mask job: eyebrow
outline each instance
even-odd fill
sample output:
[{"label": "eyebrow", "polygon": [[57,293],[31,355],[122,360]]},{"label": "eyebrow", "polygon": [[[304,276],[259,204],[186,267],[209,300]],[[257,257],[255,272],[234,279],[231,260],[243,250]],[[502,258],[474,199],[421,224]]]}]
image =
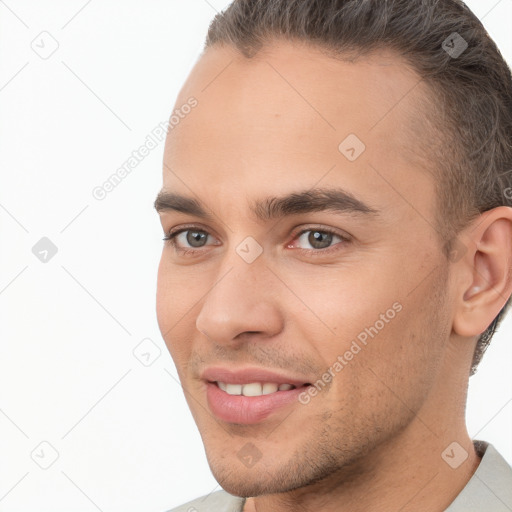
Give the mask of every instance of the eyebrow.
[{"label": "eyebrow", "polygon": [[[346,213],[370,215],[379,215],[379,210],[372,208],[343,189],[338,188],[332,189],[316,188],[292,193],[278,197],[273,196],[253,202],[250,208],[255,218],[261,221],[267,221],[287,216],[324,211],[339,213]],[[207,212],[200,202],[193,198],[162,190],[158,194],[153,206],[158,213],[168,211],[174,211],[193,215],[213,222],[213,216]]]}]

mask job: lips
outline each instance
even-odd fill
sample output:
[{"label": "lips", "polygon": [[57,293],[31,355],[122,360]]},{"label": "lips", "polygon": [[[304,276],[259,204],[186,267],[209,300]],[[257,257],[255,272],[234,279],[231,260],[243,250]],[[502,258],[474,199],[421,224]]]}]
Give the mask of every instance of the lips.
[{"label": "lips", "polygon": [[220,367],[208,367],[201,375],[202,379],[208,382],[219,382],[231,384],[250,384],[255,382],[266,383],[274,383],[279,385],[284,384],[291,384],[297,388],[312,382],[308,379],[279,373],[262,368],[258,368],[232,369]]},{"label": "lips", "polygon": [[[232,370],[227,368],[211,367],[203,372],[202,377],[206,382],[206,395],[209,409],[217,418],[228,423],[245,424],[254,424],[262,421],[286,407],[297,406],[299,401],[299,396],[310,383],[305,379],[286,375],[259,368],[248,368],[237,370]],[[259,384],[267,387],[272,383],[273,388],[267,395],[253,392],[247,394],[242,391],[248,388],[253,388]]]}]

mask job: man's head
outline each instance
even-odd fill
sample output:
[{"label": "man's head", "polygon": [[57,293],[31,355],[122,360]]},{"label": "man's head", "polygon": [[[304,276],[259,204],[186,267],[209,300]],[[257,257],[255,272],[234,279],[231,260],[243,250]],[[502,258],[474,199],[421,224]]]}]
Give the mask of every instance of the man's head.
[{"label": "man's head", "polygon": [[[476,367],[485,348],[485,337],[475,350],[479,338],[504,307],[511,292],[511,216],[506,190],[512,186],[512,81],[510,72],[479,22],[459,1],[330,1],[262,0],[235,2],[211,24],[206,47],[179,94],[177,106],[195,96],[198,106],[169,133],[165,151],[163,192],[156,201],[164,231],[176,236],[164,246],[158,277],[157,313],[159,325],[177,368],[191,410],[201,433],[212,471],[223,487],[234,494],[250,496],[301,488],[337,474],[343,478],[378,467],[379,454],[399,440],[413,444],[422,436],[444,436],[443,425],[463,418],[467,378]],[[300,387],[293,402],[268,410],[266,400],[241,412],[233,399],[220,398],[214,369],[220,367],[228,369],[267,368]],[[263,376],[257,381],[277,382]]]}]

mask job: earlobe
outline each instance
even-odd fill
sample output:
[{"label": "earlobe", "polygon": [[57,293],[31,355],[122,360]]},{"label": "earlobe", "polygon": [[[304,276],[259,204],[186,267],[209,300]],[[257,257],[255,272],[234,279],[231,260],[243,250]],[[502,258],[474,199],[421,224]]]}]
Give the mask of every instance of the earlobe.
[{"label": "earlobe", "polygon": [[512,207],[499,207],[486,212],[479,217],[473,226],[469,226],[465,231],[467,239],[468,252],[463,260],[456,263],[457,267],[456,271],[462,276],[458,301],[453,323],[453,330],[461,336],[470,337],[477,336],[484,332],[501,310],[512,293]]}]

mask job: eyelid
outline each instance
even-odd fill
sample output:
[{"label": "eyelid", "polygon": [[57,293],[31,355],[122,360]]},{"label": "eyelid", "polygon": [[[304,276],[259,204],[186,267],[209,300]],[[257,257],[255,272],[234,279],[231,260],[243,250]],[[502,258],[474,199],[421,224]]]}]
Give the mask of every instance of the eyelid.
[{"label": "eyelid", "polygon": [[305,232],[310,231],[316,231],[325,232],[339,237],[346,241],[352,240],[352,237],[347,233],[339,229],[316,223],[318,224],[302,224],[296,231],[292,231],[293,240],[300,236]]},{"label": "eyelid", "polygon": [[186,224],[180,226],[176,228],[172,228],[168,231],[166,233],[164,240],[174,237],[184,231],[190,231],[194,230],[206,233],[207,234],[213,236],[209,229],[197,224],[192,224],[188,225]]}]

